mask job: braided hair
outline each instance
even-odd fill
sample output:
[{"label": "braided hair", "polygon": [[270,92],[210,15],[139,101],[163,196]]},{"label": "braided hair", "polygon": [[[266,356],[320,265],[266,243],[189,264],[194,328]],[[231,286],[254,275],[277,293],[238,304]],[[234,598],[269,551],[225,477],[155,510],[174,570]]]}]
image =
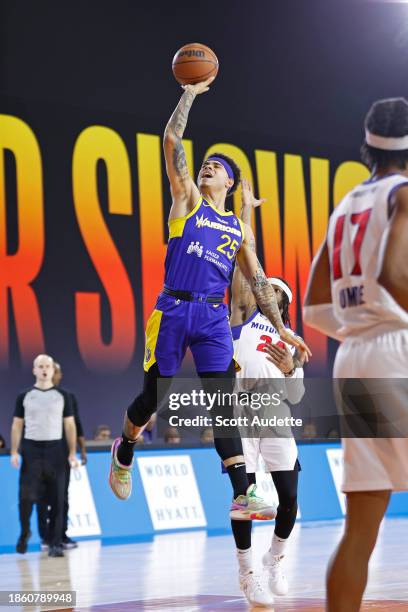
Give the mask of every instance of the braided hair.
[{"label": "braided hair", "polygon": [[[291,327],[291,323],[289,311],[289,299],[287,295],[284,291],[282,291],[281,312],[281,317],[283,322],[285,326]],[[279,279],[280,280],[284,283],[291,289],[289,285],[285,279],[281,277],[276,276],[275,278]]]}]

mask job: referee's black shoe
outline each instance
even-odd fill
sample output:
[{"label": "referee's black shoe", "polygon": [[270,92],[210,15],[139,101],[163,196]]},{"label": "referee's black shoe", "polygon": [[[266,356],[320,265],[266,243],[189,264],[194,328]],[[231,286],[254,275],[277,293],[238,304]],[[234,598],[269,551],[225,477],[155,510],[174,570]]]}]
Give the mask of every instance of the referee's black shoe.
[{"label": "referee's black shoe", "polygon": [[63,549],[71,549],[76,548],[78,547],[78,543],[67,536],[66,536],[62,539],[62,543]]},{"label": "referee's black shoe", "polygon": [[64,557],[64,553],[62,545],[52,545],[54,546],[50,546],[48,554],[48,556],[53,557]]},{"label": "referee's black shoe", "polygon": [[26,553],[28,545],[28,541],[32,535],[30,530],[27,534],[22,533],[19,538],[16,545],[16,552],[22,554]]}]

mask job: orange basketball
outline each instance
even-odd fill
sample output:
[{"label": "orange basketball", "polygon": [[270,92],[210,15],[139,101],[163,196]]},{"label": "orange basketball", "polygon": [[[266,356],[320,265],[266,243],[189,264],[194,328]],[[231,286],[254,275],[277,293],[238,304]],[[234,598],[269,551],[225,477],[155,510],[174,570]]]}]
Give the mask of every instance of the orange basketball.
[{"label": "orange basketball", "polygon": [[193,84],[206,80],[212,76],[217,76],[219,65],[217,57],[213,51],[208,47],[199,43],[191,43],[184,46],[178,50],[173,59],[172,66],[173,73],[177,81],[182,85]]}]

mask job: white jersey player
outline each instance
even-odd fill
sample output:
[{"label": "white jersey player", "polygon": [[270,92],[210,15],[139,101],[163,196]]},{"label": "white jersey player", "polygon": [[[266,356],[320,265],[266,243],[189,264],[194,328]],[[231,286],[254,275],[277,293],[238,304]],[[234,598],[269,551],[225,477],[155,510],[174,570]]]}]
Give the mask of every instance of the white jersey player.
[{"label": "white jersey player", "polygon": [[[345,379],[359,389],[354,379],[364,379],[365,395],[353,394],[353,409],[364,412],[369,404],[379,423],[376,431],[368,419],[366,430],[373,431],[373,437],[344,438],[344,475],[343,490],[347,495],[347,529],[329,569],[328,578],[328,612],[358,611],[366,584],[368,563],[391,492],[408,489],[408,437],[408,411],[408,120],[408,102],[400,98],[377,101],[370,110],[365,121],[366,135],[362,150],[363,160],[372,170],[371,178],[353,189],[336,208],[330,219],[326,240],[313,263],[304,309],[304,322],[327,334],[342,341],[336,356],[333,375],[335,379]],[[349,409],[349,397],[342,382],[341,412]],[[393,382],[387,384],[386,378],[394,378]]]},{"label": "white jersey player", "polygon": [[[297,448],[291,430],[288,426],[284,431],[273,431],[263,427],[257,436],[252,428],[251,437],[242,439],[245,462],[249,482],[254,484],[260,455],[272,477],[278,494],[279,502],[271,546],[262,559],[269,576],[268,587],[264,590],[253,572],[251,560],[251,524],[247,521],[231,521],[237,549],[240,584],[250,604],[271,605],[273,594],[284,595],[289,591],[287,581],[282,571],[282,561],[288,538],[296,521],[298,472],[300,468],[297,458]],[[236,265],[232,286],[231,323],[235,357],[241,368],[237,374],[235,392],[259,393],[264,392],[271,396],[277,391],[283,390],[279,405],[272,410],[269,406],[261,416],[292,416],[285,402],[287,398],[291,404],[299,402],[304,393],[302,360],[289,347],[281,341],[279,335],[259,309],[253,294],[242,273]],[[289,305],[292,300],[292,292],[284,279],[272,278],[269,280],[275,291],[282,319],[288,330],[290,330]],[[242,215],[249,231],[251,210],[262,201],[254,199],[249,183],[243,179],[242,184],[243,210]],[[248,238],[251,248],[255,251],[255,241],[253,234]],[[291,381],[286,385],[282,379]]]},{"label": "white jersey player", "polygon": [[[283,385],[277,380],[287,378],[289,382],[295,379],[303,379],[303,367],[294,367],[293,360],[289,360],[289,365],[287,371],[282,371],[268,356],[269,345],[289,350],[291,356],[295,355],[295,349],[291,347],[286,347],[281,343],[279,335],[258,307],[254,304],[255,311],[240,325],[233,325],[234,320],[231,321],[235,357],[241,368],[236,374],[235,392],[254,391],[264,390],[270,395],[276,392],[280,393],[280,405],[275,407],[275,414],[281,418],[291,417],[291,411],[285,400],[292,404],[298,403],[304,395],[304,388],[303,381],[296,384],[291,382]],[[264,431],[265,436],[242,438],[247,473],[255,473],[258,469],[259,456],[263,459],[268,472],[293,470],[296,464],[297,456],[297,448],[293,435],[281,437],[278,431],[272,432]],[[274,288],[282,310],[284,305],[290,304],[292,300],[292,293],[288,285],[280,278],[268,278]],[[281,312],[282,318],[288,324],[287,313]],[[275,437],[267,434],[277,433]],[[248,306],[252,306],[251,301]]]}]

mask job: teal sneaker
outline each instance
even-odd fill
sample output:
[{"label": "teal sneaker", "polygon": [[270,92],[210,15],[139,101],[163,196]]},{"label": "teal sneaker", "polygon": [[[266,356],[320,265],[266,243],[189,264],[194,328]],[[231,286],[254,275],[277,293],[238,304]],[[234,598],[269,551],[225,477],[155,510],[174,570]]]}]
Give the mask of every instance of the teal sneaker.
[{"label": "teal sneaker", "polygon": [[133,458],[131,463],[129,466],[123,465],[117,460],[117,448],[121,442],[121,438],[116,438],[112,444],[111,455],[111,465],[109,477],[109,483],[113,492],[119,499],[124,500],[128,499],[130,497],[132,489],[132,479],[131,472],[133,465]]},{"label": "teal sneaker", "polygon": [[256,484],[251,484],[247,490],[246,495],[241,495],[233,500],[230,511],[230,518],[236,520],[271,520],[276,517],[277,507],[275,504],[270,504],[256,495]]}]

